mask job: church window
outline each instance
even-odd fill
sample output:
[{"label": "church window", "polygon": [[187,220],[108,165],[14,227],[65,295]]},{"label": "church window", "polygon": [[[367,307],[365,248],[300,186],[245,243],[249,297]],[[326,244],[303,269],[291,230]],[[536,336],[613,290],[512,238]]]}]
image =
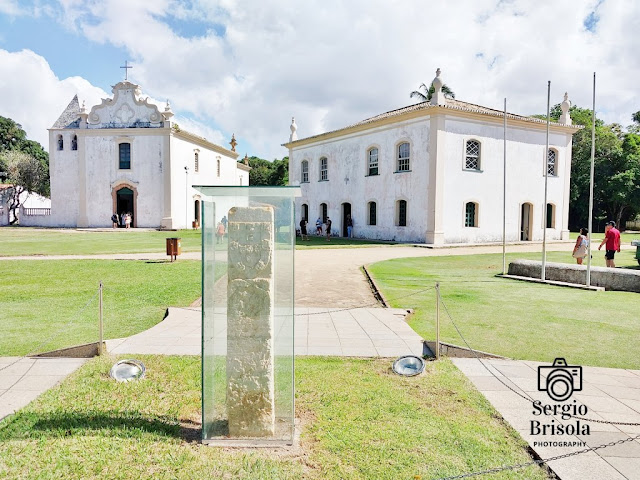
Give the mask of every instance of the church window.
[{"label": "church window", "polygon": [[466,142],[465,168],[465,169],[470,170],[480,170],[480,151],[480,142],[474,140],[470,140]]},{"label": "church window", "polygon": [[368,176],[378,175],[378,148],[371,148],[368,152]]},{"label": "church window", "polygon": [[64,142],[63,137],[62,135],[58,135],[57,143],[58,145],[58,150],[61,151],[64,149]]},{"label": "church window", "polygon": [[217,177],[220,177],[221,171],[221,160],[218,156],[217,161]]},{"label": "church window", "polygon": [[407,202],[404,200],[399,200],[396,204],[396,225],[404,227],[407,226]]},{"label": "church window", "polygon": [[77,135],[74,135],[72,139],[71,146],[71,150],[76,151],[77,151]]},{"label": "church window", "polygon": [[546,228],[555,228],[555,205],[550,203],[547,204],[546,219]]},{"label": "church window", "polygon": [[301,166],[301,183],[308,183],[309,181],[309,171],[308,160],[303,160]]},{"label": "church window", "polygon": [[368,205],[368,224],[371,225],[376,225],[377,223],[377,207],[376,202],[369,202]]},{"label": "church window", "polygon": [[551,176],[556,176],[557,174],[557,151],[553,149],[549,149],[548,151],[547,160],[547,174]]},{"label": "church window", "polygon": [[406,172],[410,171],[410,144],[406,142],[398,145],[397,152],[398,152],[397,163],[397,172]]},{"label": "church window", "polygon": [[467,202],[465,205],[465,227],[478,227],[478,221],[477,217],[478,213],[478,205],[473,202]]},{"label": "church window", "polygon": [[119,169],[131,169],[131,147],[130,143],[119,143]]},{"label": "church window", "polygon": [[328,160],[325,156],[320,159],[320,181],[327,181],[328,179]]},{"label": "church window", "polygon": [[194,154],[194,171],[197,172],[199,171],[199,154],[200,153],[196,152]]},{"label": "church window", "polygon": [[321,213],[322,223],[326,223],[328,214],[328,210],[327,205],[326,203],[322,203],[320,207],[321,207]]},{"label": "church window", "polygon": [[302,219],[307,220],[308,222],[309,217],[308,208],[308,204],[302,204],[302,214],[301,212]]}]

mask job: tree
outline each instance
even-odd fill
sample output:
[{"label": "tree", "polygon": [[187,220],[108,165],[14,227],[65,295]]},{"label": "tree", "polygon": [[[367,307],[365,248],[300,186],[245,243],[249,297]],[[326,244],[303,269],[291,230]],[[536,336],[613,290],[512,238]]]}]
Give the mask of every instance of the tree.
[{"label": "tree", "polygon": [[[19,207],[31,192],[36,192],[42,190],[42,185],[47,179],[44,169],[40,161],[36,158],[23,152],[15,150],[11,150],[0,154],[0,158],[4,161],[7,169],[7,178],[11,185],[7,190],[9,211],[13,214],[13,218],[10,223],[13,224],[18,221],[17,211]],[[27,192],[27,195],[21,198],[23,192]]]},{"label": "tree", "polygon": [[10,151],[16,151],[23,152],[39,161],[44,171],[45,181],[40,183],[36,192],[47,197],[50,195],[49,175],[49,161],[48,154],[40,144],[32,140],[28,140],[25,132],[20,125],[10,118],[0,116],[0,172],[4,172],[5,179],[8,167],[2,158],[2,153]]},{"label": "tree", "polygon": [[[425,102],[430,101],[435,91],[433,84],[428,87],[423,82],[419,88],[419,89],[410,93],[410,98],[417,97],[420,102]],[[446,98],[455,99],[455,93],[445,84],[442,85],[442,90]]]},{"label": "tree", "polygon": [[249,179],[250,185],[261,186],[286,186],[288,183],[288,157],[285,157],[281,160],[276,159],[270,161],[253,156],[249,158],[249,165],[252,169],[249,174]]}]

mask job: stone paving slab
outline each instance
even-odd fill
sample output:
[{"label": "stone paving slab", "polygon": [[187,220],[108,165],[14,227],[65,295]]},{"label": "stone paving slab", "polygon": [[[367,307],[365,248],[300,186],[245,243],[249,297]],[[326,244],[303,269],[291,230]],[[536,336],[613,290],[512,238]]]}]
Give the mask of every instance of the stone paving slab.
[{"label": "stone paving slab", "polygon": [[[562,419],[560,415],[535,415],[532,403],[522,398],[500,382],[502,380],[518,392],[549,405],[558,404],[544,392],[538,391],[538,366],[551,364],[538,362],[465,358],[453,358],[453,363],[459,368],[511,426],[518,431],[540,457],[544,459],[622,440],[628,440],[640,434],[640,426],[618,426],[610,424],[589,423],[589,434],[543,434],[536,431],[533,422],[538,421],[553,427],[575,425],[576,419]],[[589,412],[583,417],[614,422],[640,423],[640,375],[637,370],[613,369],[584,366],[582,372],[584,390],[573,394],[563,405],[584,404]],[[612,446],[549,462],[548,466],[563,480],[605,479],[610,480],[640,480],[640,441],[636,439]],[[558,445],[557,442],[570,443],[575,445]],[[624,385],[617,383],[621,379],[627,380]],[[583,425],[588,422],[580,421]]]},{"label": "stone paving slab", "polygon": [[[294,339],[295,355],[315,355],[369,357],[395,357],[409,354],[422,355],[422,338],[407,325],[404,319],[407,311],[399,309],[361,308],[346,310],[333,310],[322,308],[305,307],[296,309]],[[107,340],[107,350],[113,354],[162,354],[201,355],[201,310],[197,308],[170,308],[168,316],[161,322],[148,330],[124,339]],[[225,352],[224,336],[227,332],[222,318],[221,325],[217,332],[221,337],[221,343],[216,345],[216,350],[221,353]],[[288,330],[282,334],[289,335]],[[276,334],[276,345],[279,338]]]},{"label": "stone paving slab", "polygon": [[0,420],[25,406],[44,392],[58,384],[87,361],[87,359],[53,358],[38,358],[0,357]]}]

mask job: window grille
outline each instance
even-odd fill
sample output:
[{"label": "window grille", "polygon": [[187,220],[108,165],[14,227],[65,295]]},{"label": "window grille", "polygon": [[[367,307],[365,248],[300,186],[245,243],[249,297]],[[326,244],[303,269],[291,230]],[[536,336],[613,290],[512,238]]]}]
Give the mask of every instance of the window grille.
[{"label": "window grille", "polygon": [[480,142],[473,140],[471,140],[466,142],[465,168],[471,170],[480,170]]},{"label": "window grille", "polygon": [[467,202],[465,208],[465,227],[476,227],[476,204],[472,202]]},{"label": "window grille", "polygon": [[320,159],[320,180],[323,181],[328,180],[328,161],[326,157],[324,157]]},{"label": "window grille", "polygon": [[399,172],[410,171],[410,147],[409,143],[403,143],[398,146],[398,158],[397,171]]},{"label": "window grille", "polygon": [[368,175],[370,176],[374,175],[378,175],[378,148],[373,148],[369,150],[368,159]]},{"label": "window grille", "polygon": [[326,202],[321,204],[321,208],[322,222],[325,223],[326,223],[328,214],[327,209],[328,211]]},{"label": "window grille", "polygon": [[221,161],[219,157],[217,160],[217,177],[220,177],[221,171]]},{"label": "window grille", "polygon": [[552,176],[556,176],[557,172],[556,168],[557,162],[557,153],[554,149],[549,149],[548,151],[547,162],[547,174]]},{"label": "window grille", "polygon": [[119,143],[119,169],[131,169],[131,145],[128,143]]},{"label": "window grille", "polygon": [[309,181],[308,161],[303,161],[301,167],[301,182],[304,183],[308,183]]},{"label": "window grille", "polygon": [[77,135],[74,135],[72,139],[71,148],[71,150],[76,151],[77,151]]},{"label": "window grille", "polygon": [[199,156],[198,152],[195,152],[194,155],[194,171],[197,172],[199,171]]},{"label": "window grille", "polygon": [[404,200],[400,200],[398,203],[398,226],[403,226],[403,227],[407,225],[406,216],[407,218],[407,202]]}]

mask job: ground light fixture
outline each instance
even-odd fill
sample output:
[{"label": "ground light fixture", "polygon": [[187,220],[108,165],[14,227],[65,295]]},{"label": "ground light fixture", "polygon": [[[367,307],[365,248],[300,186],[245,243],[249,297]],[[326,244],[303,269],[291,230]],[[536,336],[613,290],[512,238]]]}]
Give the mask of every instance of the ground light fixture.
[{"label": "ground light fixture", "polygon": [[417,356],[411,355],[407,355],[398,358],[394,362],[392,368],[395,373],[404,376],[413,376],[418,375],[423,372],[425,367],[425,363],[423,359]]},{"label": "ground light fixture", "polygon": [[144,378],[146,369],[143,363],[137,360],[131,359],[124,359],[126,360],[121,360],[115,363],[110,370],[110,376],[117,381],[122,382],[126,382],[138,380]]}]

